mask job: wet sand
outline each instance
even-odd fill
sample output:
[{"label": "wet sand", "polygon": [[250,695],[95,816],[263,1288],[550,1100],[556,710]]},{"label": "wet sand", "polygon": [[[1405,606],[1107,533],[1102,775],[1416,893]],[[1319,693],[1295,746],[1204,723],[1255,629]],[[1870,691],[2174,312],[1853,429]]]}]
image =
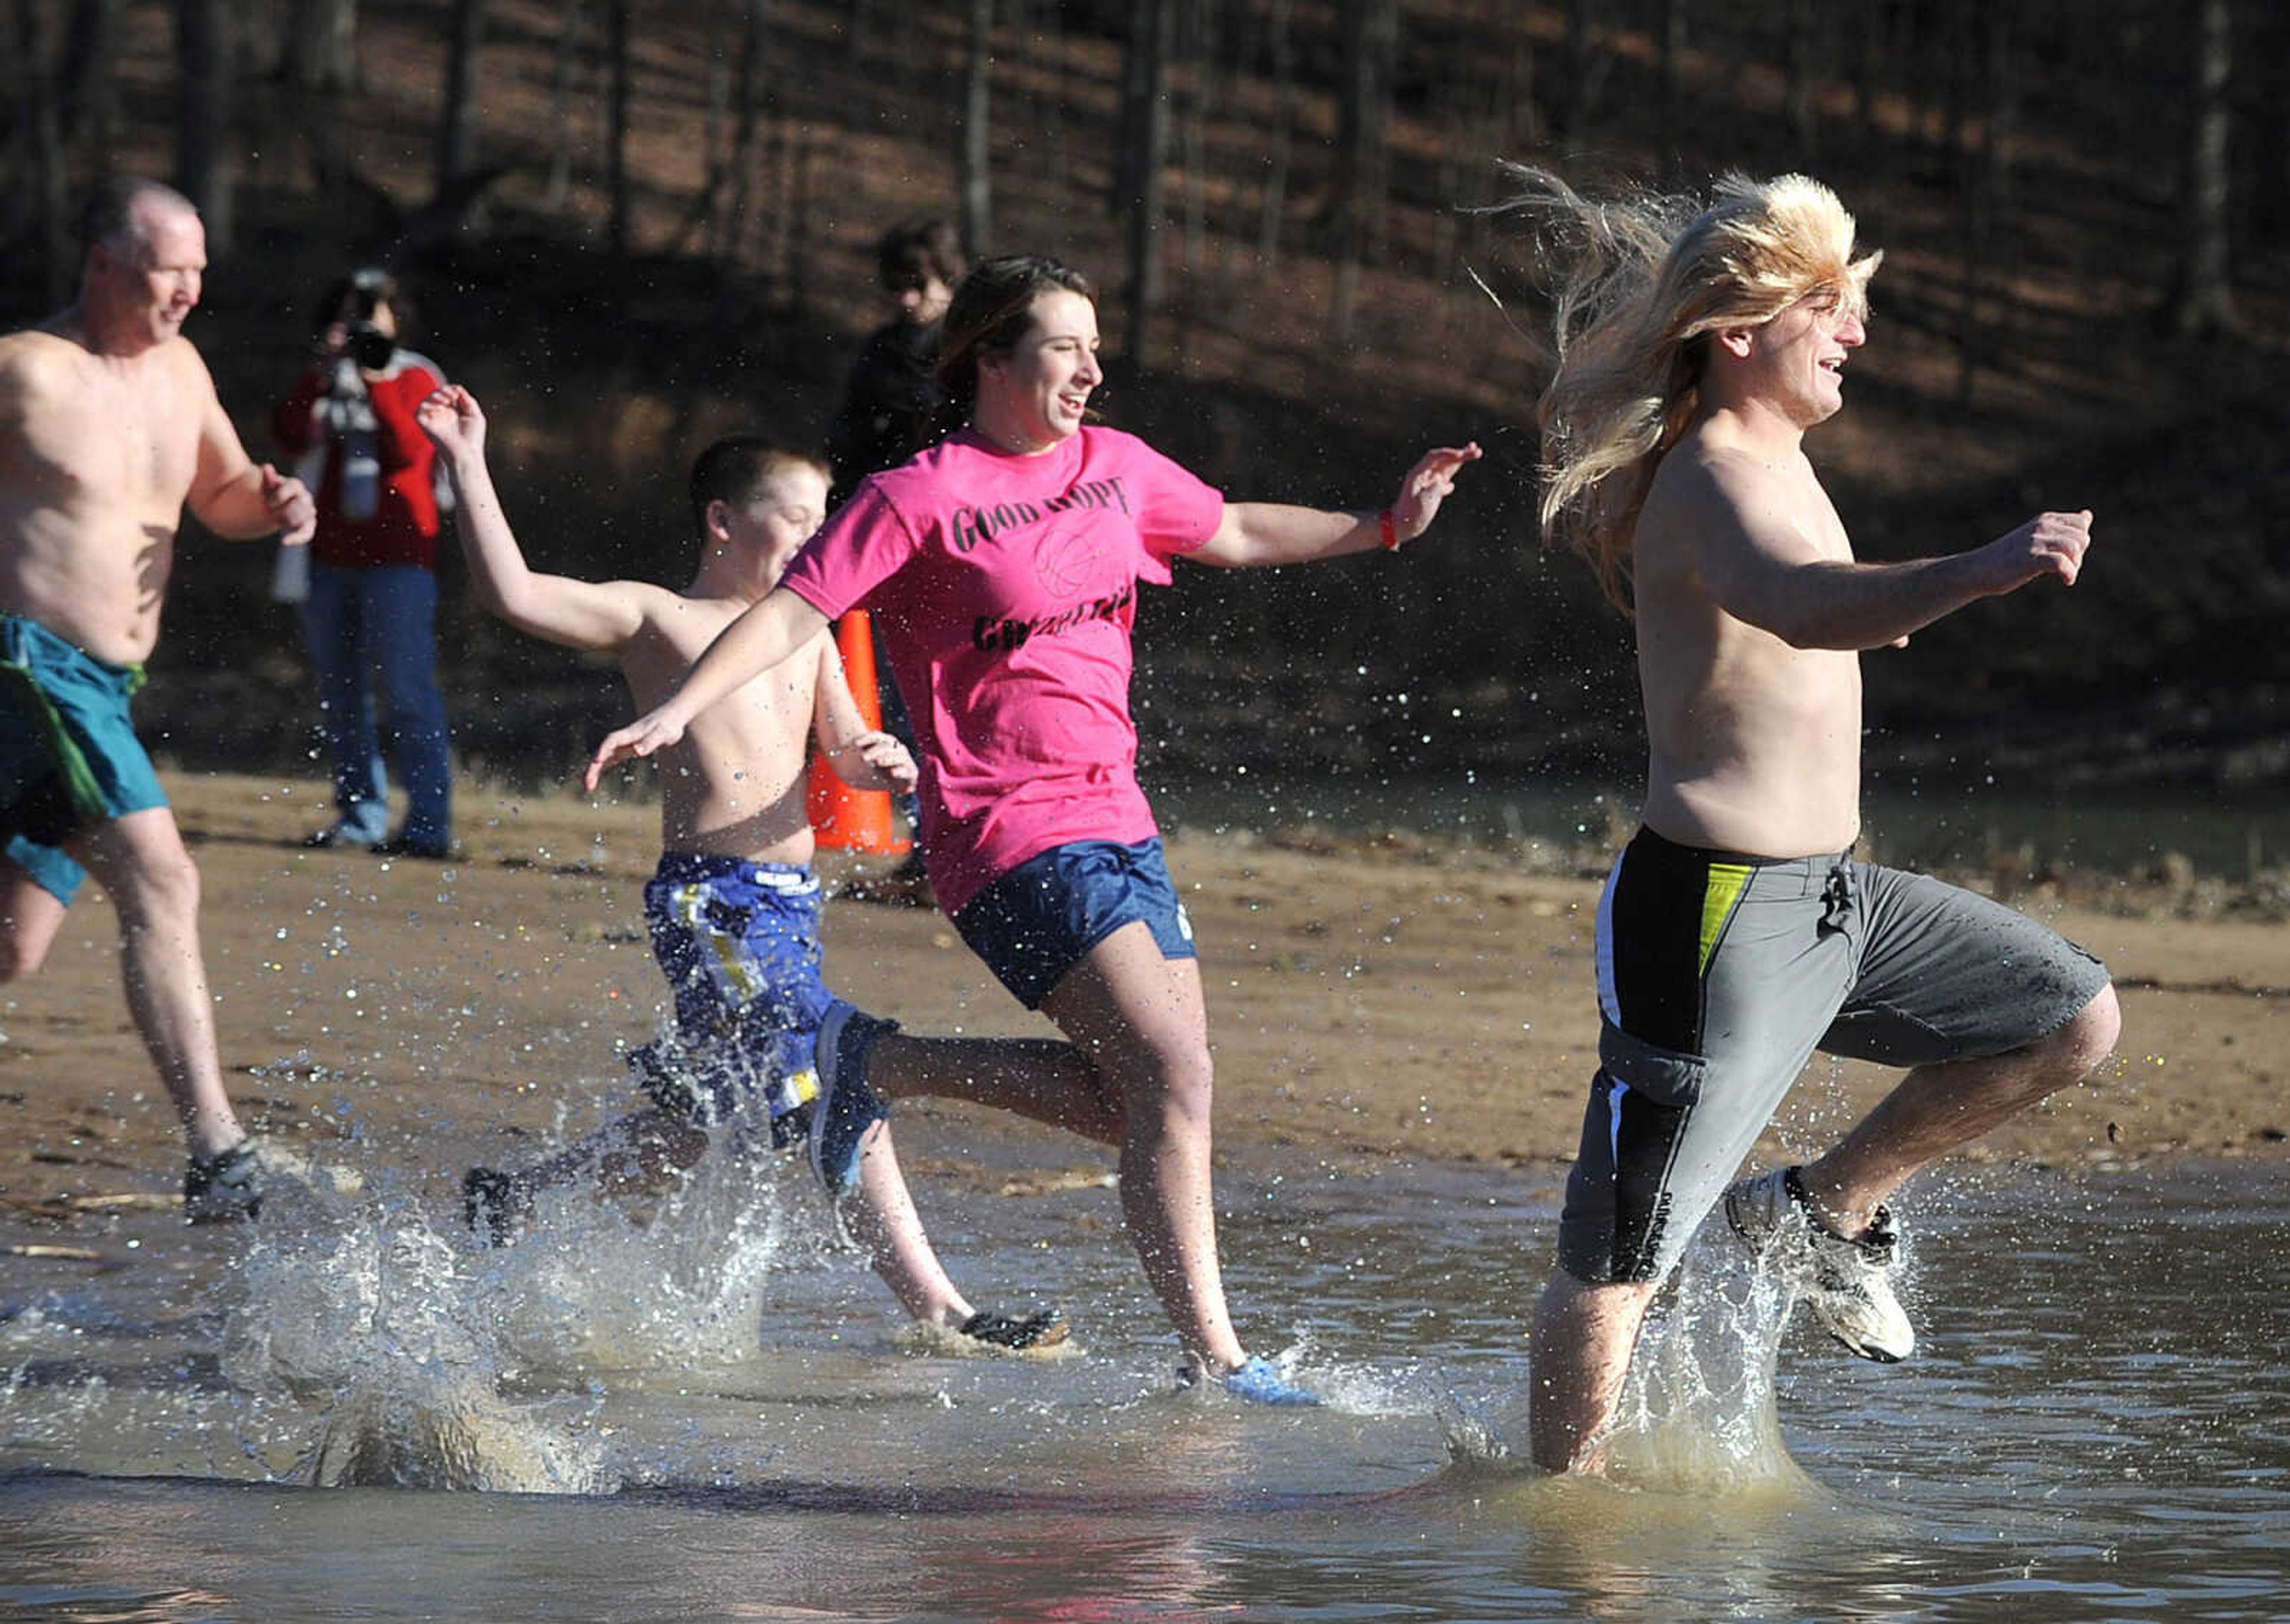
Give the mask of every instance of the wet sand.
[{"label": "wet sand", "polygon": [[[505,1134],[545,1137],[581,1129],[626,1098],[616,1048],[654,1034],[665,994],[645,940],[639,890],[657,850],[653,808],[462,792],[463,859],[446,865],[300,849],[300,837],[325,820],[321,784],[178,776],[169,785],[204,876],[205,940],[228,1086],[250,1124],[303,1142],[356,1136],[356,1159],[403,1171],[444,1198],[474,1141]],[[1520,1168],[1525,1193],[1556,1188],[1572,1156],[1597,1040],[1590,952],[1597,881],[1576,873],[1517,874],[1482,853],[1429,854],[1391,844],[1320,852],[1175,832],[1170,855],[1199,935],[1218,1067],[1217,1147],[1223,1159],[1303,1153],[1366,1171],[1379,1158],[1504,1162]],[[2069,1166],[2172,1157],[2290,1157],[2290,932],[2278,924],[2064,906],[2043,892],[2019,900],[2108,960],[2122,993],[2126,1031],[2119,1053],[2094,1079],[1972,1147],[1974,1160]],[[75,909],[42,973],[0,1002],[0,1204],[73,1230],[100,1221],[101,1199],[157,1203],[179,1191],[182,1150],[174,1118],[129,1025],[117,983],[116,919],[92,888]],[[923,1032],[1047,1034],[998,988],[934,912],[845,901],[828,910],[829,980],[845,995]],[[1022,1185],[1110,1164],[1093,1146],[958,1105],[924,1103],[935,1145],[960,1145],[973,1124],[1005,1140],[992,1173],[944,1153],[909,1164],[920,1176],[988,1180]],[[1889,1084],[1882,1070],[1815,1060],[1775,1123],[1774,1148],[1818,1146]]]}]

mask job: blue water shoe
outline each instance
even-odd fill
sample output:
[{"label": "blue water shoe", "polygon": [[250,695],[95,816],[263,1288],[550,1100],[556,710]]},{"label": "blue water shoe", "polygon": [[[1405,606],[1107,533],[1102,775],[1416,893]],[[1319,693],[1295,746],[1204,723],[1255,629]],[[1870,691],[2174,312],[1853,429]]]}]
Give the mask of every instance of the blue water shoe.
[{"label": "blue water shoe", "polygon": [[1222,1379],[1227,1390],[1247,1402],[1276,1407],[1321,1406],[1325,1402],[1318,1396],[1286,1380],[1269,1359],[1256,1355]]}]

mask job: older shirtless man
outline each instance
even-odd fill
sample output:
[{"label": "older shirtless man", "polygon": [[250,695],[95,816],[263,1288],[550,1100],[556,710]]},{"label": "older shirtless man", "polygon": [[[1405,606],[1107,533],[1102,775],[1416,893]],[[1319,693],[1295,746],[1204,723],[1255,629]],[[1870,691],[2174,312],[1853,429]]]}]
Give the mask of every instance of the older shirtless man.
[{"label": "older shirtless man", "polygon": [[[1541,405],[1548,468],[1543,523],[1584,551],[1635,620],[1650,764],[1643,826],[1613,867],[1597,921],[1601,1054],[1533,1346],[1532,1450],[1545,1470],[1597,1470],[1639,1327],[1656,1287],[1721,1195],[1732,1228],[1800,1288],[1822,1326],[1857,1355],[1888,1363],[1911,1352],[1915,1334],[1890,1285],[1899,1234],[1885,1201],[1918,1168],[2085,1075],[2112,1050],[2119,1017],[2103,967],[2040,924],[1939,881],[1855,861],[1862,711],[1858,658],[1975,601],[2046,580],[2073,584],[2090,541],[2090,513],[2047,513],[1974,551],[1899,564],[1861,563],[1800,445],[1806,431],[1840,410],[1843,371],[1864,340],[1865,287],[1877,257],[1853,258],[1853,221],[1827,188],[1801,177],[1723,182],[1712,204],[1674,236],[1626,204],[1590,207],[1548,174],[1524,171],[1525,210],[1604,251],[1600,284]],[[1819,1160],[1727,1184],[1806,1060],[1817,1050],[1910,1068],[1895,1089]]]},{"label": "older shirtless man", "polygon": [[301,484],[250,461],[181,324],[199,300],[206,258],[203,225],[188,200],[156,182],[125,179],[102,188],[84,216],[84,267],[76,301],[39,328],[0,338],[0,980],[19,980],[41,965],[82,879],[92,870],[114,901],[121,925],[123,976],[132,1017],[184,1122],[190,1154],[186,1210],[194,1220],[252,1213],[267,1177],[295,1170],[284,1151],[248,1140],[224,1092],[197,932],[198,876],[127,714],[156,635],[183,506],[221,536],[308,540],[314,507]]}]

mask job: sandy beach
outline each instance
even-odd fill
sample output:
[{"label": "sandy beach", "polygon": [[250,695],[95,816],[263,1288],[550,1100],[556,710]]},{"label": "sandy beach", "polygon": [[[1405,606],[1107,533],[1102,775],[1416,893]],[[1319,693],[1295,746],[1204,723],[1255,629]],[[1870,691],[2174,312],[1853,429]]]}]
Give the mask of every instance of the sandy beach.
[{"label": "sandy beach", "polygon": [[[300,837],[323,821],[326,790],[318,783],[178,774],[169,784],[204,876],[206,950],[230,1090],[251,1124],[303,1141],[356,1139],[340,1150],[446,1200],[473,1139],[576,1132],[627,1099],[617,1051],[655,1033],[665,992],[644,938],[639,891],[657,849],[653,807],[463,791],[464,858],[444,865],[300,849]],[[1198,932],[1218,1065],[1218,1155],[1307,1154],[1362,1170],[1381,1158],[1497,1162],[1518,1167],[1525,1193],[1556,1188],[1572,1156],[1597,1037],[1591,964],[1596,852],[1533,864],[1390,840],[1301,850],[1272,841],[1179,832],[1170,854]],[[2290,932],[2262,913],[2185,918],[2164,892],[2050,884],[2015,900],[2107,959],[2120,988],[2126,1020],[2120,1052],[2094,1079],[1971,1148],[1972,1158],[2062,1167],[2179,1158],[2290,1156]],[[0,1003],[0,1203],[69,1230],[101,1223],[102,1202],[157,1203],[180,1191],[178,1127],[129,1025],[117,984],[116,921],[92,890],[74,911],[43,973]],[[932,912],[843,900],[828,911],[829,979],[842,993],[924,1032],[1040,1033]],[[1774,1126],[1774,1148],[1819,1144],[1888,1084],[1883,1071],[1815,1059]],[[1082,1140],[1021,1129],[1019,1158],[1051,1179],[1110,1161]],[[909,1158],[919,1179],[983,1176],[960,1157]],[[970,1108],[928,1103],[914,1108],[960,1130]],[[1011,1132],[1006,1120],[977,1112],[980,1132]]]}]

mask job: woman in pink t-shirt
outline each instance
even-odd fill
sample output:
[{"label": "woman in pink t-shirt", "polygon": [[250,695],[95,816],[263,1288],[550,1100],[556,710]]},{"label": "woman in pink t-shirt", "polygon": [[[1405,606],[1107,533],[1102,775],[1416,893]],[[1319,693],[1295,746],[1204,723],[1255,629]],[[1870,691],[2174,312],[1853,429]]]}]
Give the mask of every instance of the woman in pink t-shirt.
[{"label": "woman in pink t-shirt", "polygon": [[1022,1003],[1048,1013],[1070,1043],[912,1038],[845,1006],[821,1032],[812,1154],[831,1187],[854,1169],[885,1097],[945,1093],[1012,1110],[1119,1147],[1124,1212],[1148,1276],[1193,1363],[1242,1396],[1269,1403],[1317,1403],[1263,1358],[1248,1357],[1230,1324],[1218,1269],[1210,1176],[1212,1074],[1203,992],[1188,924],[1134,772],[1136,738],[1128,698],[1138,585],[1169,583],[1175,556],[1231,568],[1307,562],[1401,545],[1426,529],[1477,446],[1430,451],[1410,470],[1392,507],[1369,514],[1231,501],[1133,436],[1086,422],[1088,398],[1103,380],[1091,286],[1053,259],[1015,256],[982,262],[965,278],[945,318],[941,380],[964,426],[908,463],[871,477],[795,560],[780,587],[725,631],[667,703],[604,741],[587,775],[676,742],[692,717],[805,644],[843,612],[863,604],[881,629],[920,745],[925,844],[936,896],[963,937]]}]

